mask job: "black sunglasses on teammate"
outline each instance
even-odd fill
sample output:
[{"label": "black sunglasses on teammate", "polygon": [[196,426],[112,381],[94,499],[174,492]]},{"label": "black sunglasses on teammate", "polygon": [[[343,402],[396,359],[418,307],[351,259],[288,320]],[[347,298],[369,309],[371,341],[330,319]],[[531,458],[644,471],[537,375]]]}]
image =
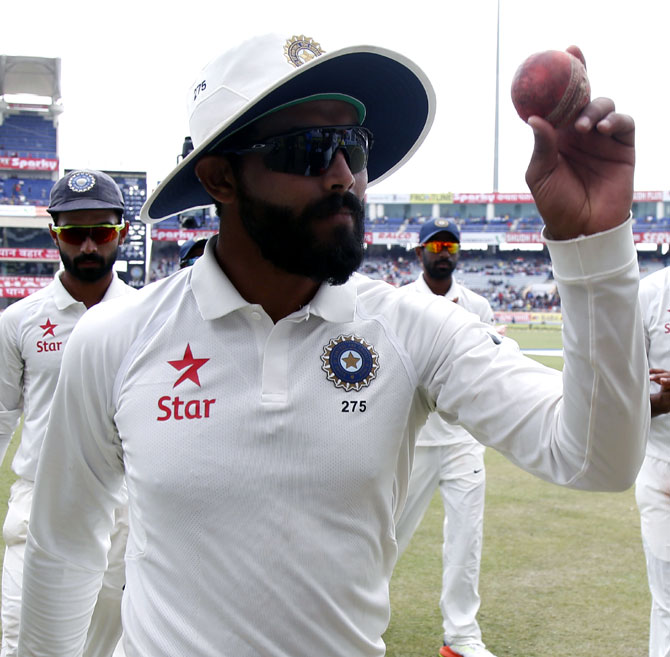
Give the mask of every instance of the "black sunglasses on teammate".
[{"label": "black sunglasses on teammate", "polygon": [[308,128],[286,134],[269,137],[251,146],[236,148],[223,148],[218,152],[240,154],[255,153],[262,154],[265,166],[271,171],[306,176],[320,176],[329,168],[338,151],[342,150],[352,173],[358,173],[366,168],[370,149],[373,144],[373,135],[369,129],[359,126],[329,126]]}]

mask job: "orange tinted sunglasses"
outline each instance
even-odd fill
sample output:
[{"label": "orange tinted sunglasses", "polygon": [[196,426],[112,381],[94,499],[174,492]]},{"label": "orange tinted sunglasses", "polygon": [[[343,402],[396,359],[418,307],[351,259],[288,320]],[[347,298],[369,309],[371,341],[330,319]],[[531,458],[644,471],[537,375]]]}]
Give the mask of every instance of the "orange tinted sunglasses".
[{"label": "orange tinted sunglasses", "polygon": [[446,249],[449,254],[454,254],[460,251],[460,245],[458,242],[436,241],[427,242],[426,244],[420,245],[431,253],[438,254],[442,251]]}]

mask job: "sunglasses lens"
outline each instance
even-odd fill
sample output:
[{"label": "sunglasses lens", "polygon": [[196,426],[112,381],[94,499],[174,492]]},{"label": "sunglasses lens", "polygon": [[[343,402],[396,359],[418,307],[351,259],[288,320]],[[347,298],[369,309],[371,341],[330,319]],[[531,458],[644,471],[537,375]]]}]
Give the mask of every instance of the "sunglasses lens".
[{"label": "sunglasses lens", "polygon": [[76,228],[71,228],[61,229],[58,233],[59,239],[69,244],[75,245],[80,244],[85,240],[88,235],[88,229]]},{"label": "sunglasses lens", "polygon": [[329,167],[338,151],[342,150],[352,173],[360,173],[367,165],[370,139],[368,130],[360,128],[332,128],[322,129],[314,128],[298,133],[270,138],[268,142],[274,145],[273,150],[265,155],[264,162],[267,168],[273,171],[308,176],[318,176],[323,174]]},{"label": "sunglasses lens", "polygon": [[439,254],[441,251],[446,249],[449,254],[456,254],[459,250],[459,244],[455,242],[440,242],[432,241],[434,242],[429,242],[424,245],[425,249],[434,254]]},{"label": "sunglasses lens", "polygon": [[120,233],[115,226],[99,226],[89,227],[67,226],[62,228],[58,233],[59,239],[68,244],[75,245],[80,245],[89,237],[98,244],[103,244],[111,241]]},{"label": "sunglasses lens", "polygon": [[367,150],[360,146],[356,145],[346,147],[345,150],[349,167],[352,173],[358,173],[366,168],[368,156]]},{"label": "sunglasses lens", "polygon": [[93,240],[98,244],[102,244],[107,243],[114,240],[114,239],[119,233],[116,228],[108,227],[104,227],[95,227],[91,229],[91,236]]}]

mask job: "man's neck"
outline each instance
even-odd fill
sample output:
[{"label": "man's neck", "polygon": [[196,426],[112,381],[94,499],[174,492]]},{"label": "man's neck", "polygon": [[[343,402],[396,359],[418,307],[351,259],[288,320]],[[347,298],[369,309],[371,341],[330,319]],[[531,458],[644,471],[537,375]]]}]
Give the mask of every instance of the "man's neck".
[{"label": "man's neck", "polygon": [[429,288],[433,293],[437,295],[444,296],[448,292],[452,285],[452,278],[451,274],[448,278],[442,279],[435,279],[427,275],[424,270],[423,277],[425,282]]},{"label": "man's neck", "polygon": [[97,281],[92,282],[82,281],[74,276],[69,271],[64,271],[60,277],[60,281],[68,292],[75,300],[83,303],[88,308],[100,302],[105,294],[114,277],[114,273],[110,272]]},{"label": "man's neck", "polygon": [[275,323],[309,303],[319,289],[320,284],[309,278],[285,272],[272,264],[263,257],[258,246],[251,239],[245,231],[237,230],[233,222],[223,221],[214,251],[219,265],[240,294],[247,302],[261,305]]}]

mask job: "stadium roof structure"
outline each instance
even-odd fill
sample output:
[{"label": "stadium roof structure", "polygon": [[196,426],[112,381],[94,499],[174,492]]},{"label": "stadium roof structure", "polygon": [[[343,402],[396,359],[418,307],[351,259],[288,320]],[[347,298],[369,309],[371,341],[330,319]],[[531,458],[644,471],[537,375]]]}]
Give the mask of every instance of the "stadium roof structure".
[{"label": "stadium roof structure", "polygon": [[50,97],[54,105],[61,97],[61,58],[0,55],[0,97],[10,94],[31,94],[41,96]]}]

